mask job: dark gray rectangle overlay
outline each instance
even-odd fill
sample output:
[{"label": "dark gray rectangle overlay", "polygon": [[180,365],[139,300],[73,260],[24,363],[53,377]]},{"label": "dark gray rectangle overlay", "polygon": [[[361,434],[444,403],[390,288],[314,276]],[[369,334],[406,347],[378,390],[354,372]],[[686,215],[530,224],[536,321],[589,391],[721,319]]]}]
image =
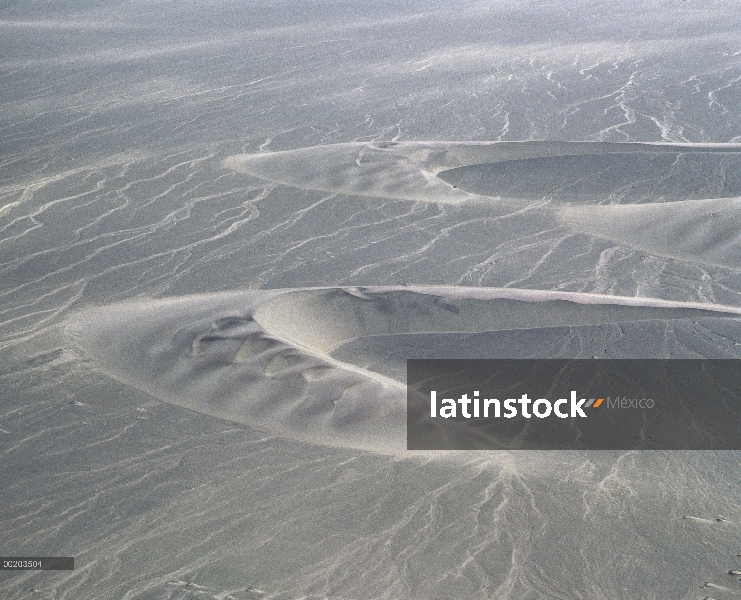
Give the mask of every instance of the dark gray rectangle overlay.
[{"label": "dark gray rectangle overlay", "polygon": [[407,363],[407,446],[408,450],[537,449],[565,450],[576,449],[611,450],[660,449],[669,450],[741,450],[741,360],[711,359],[685,360],[573,359],[522,360],[518,359],[456,360],[429,359],[409,359]]},{"label": "dark gray rectangle overlay", "polygon": [[74,570],[74,557],[0,557],[0,570]]}]

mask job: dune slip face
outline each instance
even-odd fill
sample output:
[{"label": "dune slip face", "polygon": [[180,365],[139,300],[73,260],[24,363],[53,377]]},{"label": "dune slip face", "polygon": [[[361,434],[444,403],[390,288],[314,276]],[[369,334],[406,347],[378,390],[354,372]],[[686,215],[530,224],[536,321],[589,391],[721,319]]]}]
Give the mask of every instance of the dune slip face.
[{"label": "dune slip face", "polygon": [[352,195],[445,204],[485,206],[493,214],[507,214],[519,211],[545,211],[555,222],[582,233],[665,258],[738,270],[741,266],[741,178],[741,144],[637,143],[529,141],[525,142],[386,142],[334,144],[281,152],[234,155],[225,160],[225,166],[269,181],[300,188]]},{"label": "dune slip face", "polygon": [[[472,440],[467,450],[409,450],[408,359],[584,360],[609,365],[616,359],[739,359],[741,290],[739,200],[741,193],[741,27],[738,2],[586,2],[183,0],[5,2],[0,13],[3,153],[0,181],[0,434],[2,550],[9,555],[75,557],[74,572],[0,572],[0,600],[520,600],[524,599],[725,600],[741,593],[738,495],[741,454],[717,443],[702,451],[544,450],[516,424],[496,430],[496,450]],[[686,434],[723,434],[689,411],[673,422]],[[727,428],[741,427],[735,407],[717,403]],[[430,430],[441,442],[459,440],[461,431]],[[658,432],[657,411],[648,415],[647,436]],[[579,422],[562,421],[577,436]]]},{"label": "dune slip face", "polygon": [[[166,402],[284,436],[327,445],[365,449],[388,454],[403,452],[406,446],[406,414],[405,359],[410,357],[479,358],[516,355],[541,358],[578,356],[607,358],[623,356],[664,357],[741,357],[741,308],[561,292],[508,289],[420,286],[381,286],[358,288],[314,288],[234,292],[124,303],[85,310],[70,317],[65,326],[78,345],[106,374]],[[716,344],[721,329],[726,346]]]}]

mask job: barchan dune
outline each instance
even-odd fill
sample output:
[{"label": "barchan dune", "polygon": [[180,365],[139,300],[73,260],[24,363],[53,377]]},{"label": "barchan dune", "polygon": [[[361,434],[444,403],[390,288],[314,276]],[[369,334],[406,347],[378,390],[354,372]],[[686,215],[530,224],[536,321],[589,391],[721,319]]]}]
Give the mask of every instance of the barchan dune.
[{"label": "barchan dune", "polygon": [[[422,432],[435,451],[407,451],[407,410],[407,358],[741,358],[741,264],[738,239],[741,180],[741,25],[738,1],[589,2],[240,0],[6,1],[0,11],[3,151],[0,186],[0,424],[2,548],[6,555],[75,557],[75,571],[0,572],[0,600],[726,600],[741,597],[740,452],[723,450],[723,436],[741,421],[716,385],[701,389],[723,424],[711,428],[687,401],[670,424],[664,412],[636,410],[655,449],[670,436],[712,451],[543,450],[534,434],[548,430],[550,447],[561,448],[550,428],[509,418],[469,438],[436,422]],[[563,440],[592,433],[612,443],[600,419],[623,416],[605,400],[603,417],[561,421]],[[438,398],[460,398],[472,379],[467,371],[438,389]],[[430,416],[430,392],[411,369],[419,399]],[[630,393],[612,384],[604,396]],[[466,451],[439,450],[466,441]]]},{"label": "barchan dune", "polygon": [[531,142],[400,142],[346,143],[270,153],[234,155],[225,160],[226,167],[274,182],[295,187],[352,195],[447,204],[485,206],[494,214],[507,214],[518,211],[547,212],[555,225],[565,225],[582,233],[661,257],[737,270],[741,266],[740,208],[741,182],[741,144],[620,143],[535,141]]},{"label": "barchan dune", "polygon": [[[411,357],[466,358],[522,355],[541,358],[573,356],[716,357],[741,357],[740,308],[558,292],[508,289],[416,286],[410,287],[328,288],[246,291],[124,303],[81,311],[67,321],[67,329],[82,349],[108,375],[164,401],[291,438],[393,454],[406,448],[406,391],[404,383],[404,359]],[[728,341],[724,348],[713,344],[721,327]],[[646,345],[646,336],[665,339],[659,346]],[[478,439],[468,436],[469,447],[477,448]],[[446,429],[444,435],[458,435],[458,431]]]},{"label": "barchan dune", "polygon": [[[406,358],[684,358],[741,356],[741,310],[737,307],[568,292],[494,288],[438,287],[424,285],[256,290],[127,303],[83,311],[67,322],[83,350],[109,375],[164,401],[291,438],[392,454],[405,449],[407,405],[405,375]],[[735,269],[741,265],[739,198],[726,196],[741,193],[741,144],[683,144],[560,142],[385,142],[340,144],[290,151],[231,156],[226,166],[279,184],[340,194],[478,207],[493,213],[531,212],[549,222],[659,256]],[[674,427],[692,424],[699,416],[689,409],[675,419]],[[431,435],[459,435],[454,427]],[[469,447],[478,447],[479,440],[469,436]],[[500,447],[514,447],[506,439]]]}]

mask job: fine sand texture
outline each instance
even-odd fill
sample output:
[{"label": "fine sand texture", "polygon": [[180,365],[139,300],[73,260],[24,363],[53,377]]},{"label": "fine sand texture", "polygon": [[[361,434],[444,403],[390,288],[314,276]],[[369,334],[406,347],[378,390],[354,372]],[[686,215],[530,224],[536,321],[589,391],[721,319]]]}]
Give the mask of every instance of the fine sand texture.
[{"label": "fine sand texture", "polygon": [[[365,449],[402,456],[406,448],[407,391],[405,385],[406,358],[579,358],[734,358],[741,357],[741,310],[735,307],[530,290],[450,287],[362,287],[256,291],[207,295],[115,305],[79,313],[65,325],[80,347],[109,375],[163,401],[291,438],[333,446]],[[661,447],[663,436],[694,428],[706,430],[707,407],[692,406],[675,412],[671,423],[658,422],[646,435]],[[522,442],[522,435],[511,433],[512,447],[538,449],[538,443]],[[468,447],[476,448],[479,442],[469,429],[459,430]],[[729,433],[707,430],[705,436],[725,440]],[[722,331],[727,342],[719,346],[712,341]],[[511,447],[503,438],[496,445],[503,448]],[[734,431],[735,423],[720,419]]]},{"label": "fine sand texture", "polygon": [[492,216],[522,211],[544,211],[572,229],[658,256],[736,270],[741,268],[741,199],[741,144],[606,143],[602,142],[384,142],[341,144],[283,152],[232,156],[224,162],[230,168],[278,183],[309,189],[356,195],[451,204],[473,204],[486,207]]},{"label": "fine sand texture", "polygon": [[[537,427],[478,431],[476,437],[452,427],[424,431],[438,446],[466,441],[467,451],[407,451],[407,358],[741,358],[741,11],[737,1],[660,0],[517,2],[206,0],[197,2],[72,0],[65,2],[5,2],[0,11],[0,556],[73,556],[74,571],[0,571],[0,600],[729,600],[741,597],[741,460],[721,442],[741,425],[738,408],[721,400],[708,409],[717,427],[688,400],[668,419],[637,424],[652,448],[672,435],[710,450],[540,450]],[[586,431],[565,418],[560,449]]]},{"label": "fine sand texture", "polygon": [[[652,173],[672,165],[678,155],[741,154],[741,144],[701,144],[566,142],[531,141],[527,142],[403,142],[347,143],[282,152],[232,156],[225,161],[226,165],[239,171],[280,183],[303,188],[369,196],[452,203],[475,199],[480,195],[463,190],[435,176],[442,172],[465,167],[506,163],[509,178],[517,178],[516,170],[521,164],[544,187],[551,183],[548,161],[541,159],[572,158],[571,165],[567,161],[558,172],[570,167],[589,169],[589,161],[597,158],[613,168],[624,173],[630,165],[620,164],[633,157],[645,163],[646,155],[667,156],[672,162],[647,170]],[[562,173],[573,183],[574,173]],[[583,157],[581,165],[574,157]],[[636,179],[642,179],[639,173],[632,176]]]}]

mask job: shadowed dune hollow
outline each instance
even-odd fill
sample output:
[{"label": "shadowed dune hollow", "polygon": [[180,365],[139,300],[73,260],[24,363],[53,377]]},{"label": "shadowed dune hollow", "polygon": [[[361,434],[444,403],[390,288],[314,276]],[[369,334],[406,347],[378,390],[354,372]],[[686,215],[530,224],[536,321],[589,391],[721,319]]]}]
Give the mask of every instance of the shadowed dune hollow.
[{"label": "shadowed dune hollow", "polygon": [[559,203],[585,203],[590,204],[619,203],[670,202],[682,200],[741,197],[741,156],[733,153],[719,154],[634,152],[545,157],[468,166],[442,171],[437,177],[461,190],[484,196],[499,196],[507,198],[546,199]]},{"label": "shadowed dune hollow", "polygon": [[555,227],[564,226],[574,231],[663,258],[735,270],[741,270],[741,144],[695,144],[563,142],[525,142],[392,142],[335,144],[281,152],[235,155],[225,160],[226,167],[283,185],[342,194],[446,204],[483,206],[492,216],[543,212]]},{"label": "shadowed dune hollow", "polygon": [[85,353],[109,375],[167,402],[289,437],[335,446],[355,447],[392,454],[405,449],[406,417],[405,359],[410,358],[480,358],[513,357],[553,358],[630,357],[656,358],[741,357],[741,308],[559,292],[508,289],[416,286],[365,288],[317,288],[236,292],[114,305],[83,311],[67,321],[68,330]]}]

